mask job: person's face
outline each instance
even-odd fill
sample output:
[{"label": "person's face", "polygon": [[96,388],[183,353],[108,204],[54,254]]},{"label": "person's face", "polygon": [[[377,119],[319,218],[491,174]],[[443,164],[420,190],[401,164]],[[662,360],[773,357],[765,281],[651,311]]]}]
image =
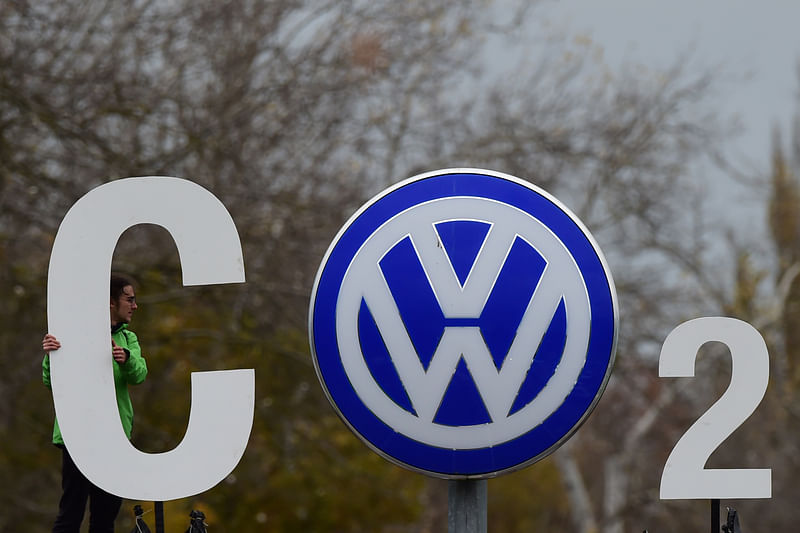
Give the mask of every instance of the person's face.
[{"label": "person's face", "polygon": [[123,288],[122,293],[117,300],[111,299],[110,303],[111,317],[111,324],[118,324],[122,322],[130,322],[133,313],[137,308],[134,291],[132,285],[128,285]]}]

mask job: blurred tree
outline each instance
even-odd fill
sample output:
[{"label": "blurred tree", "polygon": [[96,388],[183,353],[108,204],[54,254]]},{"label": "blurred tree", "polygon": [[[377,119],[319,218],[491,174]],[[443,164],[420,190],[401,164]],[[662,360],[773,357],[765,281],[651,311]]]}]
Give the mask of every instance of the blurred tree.
[{"label": "blurred tree", "polygon": [[[780,279],[789,274],[793,279],[797,275],[796,270],[800,261],[800,186],[792,157],[786,157],[782,143],[780,132],[776,130],[773,135],[773,144],[771,178],[770,182],[771,196],[769,200],[769,226],[776,256],[776,278]],[[793,326],[800,318],[800,285],[791,279],[788,286],[788,291],[783,301],[781,318],[782,346],[785,355],[786,369],[792,389],[800,385],[800,331]],[[800,153],[792,154],[795,158],[800,157]]]},{"label": "blurred tree", "polygon": [[[504,79],[480,77],[482,48],[490,35],[511,35],[528,24],[527,3],[499,8],[484,0],[376,1],[182,1],[138,0],[129,3],[13,0],[0,5],[0,284],[5,297],[0,332],[0,443],[0,474],[5,504],[0,531],[47,531],[57,504],[57,456],[47,445],[53,415],[46,389],[39,384],[38,342],[45,329],[45,274],[52,239],[65,212],[81,195],[104,181],[134,175],[182,175],[212,190],[231,211],[243,243],[248,283],[238,286],[182,288],[175,246],[163,230],[148,225],[130,229],[119,241],[114,266],[137,277],[142,306],[133,325],[144,345],[151,372],[146,383],[133,392],[137,410],[135,444],[145,451],[167,451],[181,440],[189,410],[189,371],[255,366],[257,378],[256,420],[244,461],[224,483],[205,494],[166,506],[170,531],[187,525],[189,509],[202,508],[212,526],[231,531],[441,531],[446,519],[446,485],[393,467],[363,446],[334,414],[318,385],[308,350],[306,328],[308,299],[318,265],[337,230],[361,203],[384,187],[421,170],[455,166],[485,166],[527,178],[560,197],[585,221],[607,254],[617,281],[623,317],[616,372],[603,402],[570,447],[530,469],[491,482],[490,528],[500,531],[559,530],[619,530],[640,525],[630,520],[663,520],[664,510],[657,506],[657,465],[674,435],[662,421],[666,408],[675,408],[674,391],[654,378],[659,341],[691,308],[716,309],[726,301],[726,285],[709,267],[704,249],[713,237],[706,226],[701,179],[691,173],[692,163],[714,151],[723,134],[708,109],[710,79],[676,68],[666,72],[608,72],[590,41],[557,42]],[[132,513],[121,513],[120,528],[132,528]]]},{"label": "blurred tree", "polygon": [[[800,238],[800,114],[795,120],[788,152],[778,129],[773,133],[771,163],[767,178],[751,180],[752,193],[766,199],[765,210],[768,232],[763,241],[756,243],[743,241],[731,231],[726,242],[731,257],[705,268],[706,275],[696,277],[697,281],[709,288],[705,293],[723,315],[737,317],[750,323],[762,333],[769,347],[770,359],[770,384],[754,415],[725,440],[709,459],[706,468],[772,468],[772,499],[731,502],[750,529],[769,530],[792,529],[796,521],[793,508],[788,503],[795,494],[799,463],[796,428],[800,419],[800,363],[800,341],[796,325],[800,315],[800,290],[798,286]],[[674,443],[690,425],[720,397],[730,383],[731,365],[728,350],[713,345],[702,348],[696,366],[696,378],[676,384],[662,385],[658,399],[668,398],[664,414],[677,424],[663,430],[661,440]],[[673,524],[677,519],[687,528],[678,515],[685,510],[701,518],[704,511],[685,502],[665,502],[661,510],[672,514],[648,513],[651,523],[669,519]]]}]

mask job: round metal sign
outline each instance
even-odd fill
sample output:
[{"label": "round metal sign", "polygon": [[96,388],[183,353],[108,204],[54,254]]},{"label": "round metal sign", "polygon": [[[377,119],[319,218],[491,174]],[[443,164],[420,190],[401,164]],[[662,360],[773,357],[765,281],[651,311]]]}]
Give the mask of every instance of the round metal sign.
[{"label": "round metal sign", "polygon": [[453,169],[423,174],[400,183],[371,199],[345,224],[329,248],[317,274],[310,307],[310,338],[316,371],[330,402],[352,430],[372,449],[401,466],[444,478],[490,477],[531,464],[553,451],[579,427],[601,396],[613,367],[617,326],[616,296],[611,274],[597,245],[579,220],[549,194],[515,177],[485,170]]}]

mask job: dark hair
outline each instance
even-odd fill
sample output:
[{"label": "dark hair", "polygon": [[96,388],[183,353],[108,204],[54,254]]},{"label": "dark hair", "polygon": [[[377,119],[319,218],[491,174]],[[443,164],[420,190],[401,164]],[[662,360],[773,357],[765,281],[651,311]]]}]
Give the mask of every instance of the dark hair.
[{"label": "dark hair", "polygon": [[128,278],[124,276],[116,274],[112,274],[110,281],[110,298],[115,301],[118,301],[120,297],[123,293],[126,286],[133,286],[133,282]]}]

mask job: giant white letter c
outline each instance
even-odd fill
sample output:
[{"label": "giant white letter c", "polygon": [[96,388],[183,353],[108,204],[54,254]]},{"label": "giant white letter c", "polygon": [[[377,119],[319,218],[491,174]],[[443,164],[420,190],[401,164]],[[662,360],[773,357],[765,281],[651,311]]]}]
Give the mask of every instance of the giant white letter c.
[{"label": "giant white letter c", "polygon": [[108,306],[108,284],[113,252],[120,235],[131,226],[143,223],[159,224],[171,234],[179,251],[184,285],[197,285],[244,282],[244,267],[240,241],[233,220],[223,204],[209,191],[187,180],[168,177],[143,177],[117,180],[95,188],[76,202],[66,215],[55,237],[48,274],[48,330],[60,340],[62,347],[51,355],[51,382],[56,413],[65,443],[78,468],[96,485],[113,494],[135,500],[164,501],[186,497],[208,490],[228,475],[239,462],[249,439],[254,413],[254,369],[193,373],[190,417],[185,437],[174,450],[149,455],[136,449],[125,437],[114,397]]}]

